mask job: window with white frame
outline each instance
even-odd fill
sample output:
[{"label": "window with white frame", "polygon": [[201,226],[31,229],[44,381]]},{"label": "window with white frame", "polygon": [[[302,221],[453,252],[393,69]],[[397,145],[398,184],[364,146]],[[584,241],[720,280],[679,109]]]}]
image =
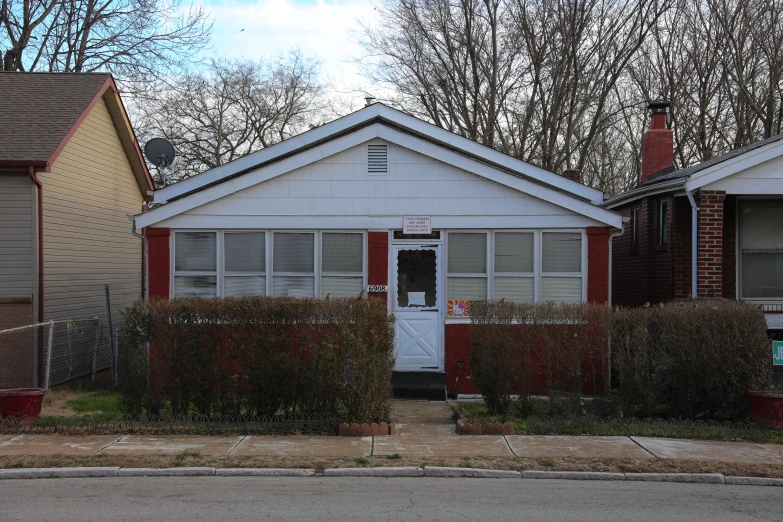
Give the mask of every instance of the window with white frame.
[{"label": "window with white frame", "polygon": [[323,232],[321,238],[322,247],[321,264],[321,296],[344,297],[358,296],[364,288],[363,260],[364,244],[364,234],[352,232]]},{"label": "window with white frame", "polygon": [[783,201],[778,200],[740,201],[741,287],[741,297],[746,299],[777,300],[783,299]]},{"label": "window with white frame", "polygon": [[264,232],[251,231],[253,232],[225,232],[223,236],[224,251],[223,296],[231,296],[266,295],[266,267],[265,244],[266,236]]},{"label": "window with white frame", "polygon": [[213,297],[217,295],[217,232],[174,232],[174,274],[173,297]]},{"label": "window with white frame", "polygon": [[515,302],[526,302],[531,303],[535,301],[534,246],[534,234],[530,232],[496,232],[494,236],[494,300],[504,299]]},{"label": "window with white frame", "polygon": [[578,232],[542,232],[541,297],[541,301],[572,302],[582,302],[582,235]]},{"label": "window with white frame", "polygon": [[278,296],[307,297],[315,297],[315,233],[287,232],[273,232],[273,272],[272,277],[273,295]]},{"label": "window with white frame", "polygon": [[447,264],[448,268],[447,281],[447,291],[448,299],[455,300],[470,300],[479,301],[487,299],[487,233],[468,233],[456,232],[448,234],[448,253]]}]

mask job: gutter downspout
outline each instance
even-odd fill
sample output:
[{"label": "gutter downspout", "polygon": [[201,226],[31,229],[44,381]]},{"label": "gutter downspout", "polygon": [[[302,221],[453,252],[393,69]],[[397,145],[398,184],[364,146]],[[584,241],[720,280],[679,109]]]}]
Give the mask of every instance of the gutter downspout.
[{"label": "gutter downspout", "polygon": [[[608,306],[611,310],[612,304],[612,278],[613,274],[612,270],[613,244],[613,238],[618,237],[623,235],[625,231],[625,224],[630,221],[630,217],[623,216],[621,228],[617,231],[610,233],[609,238],[609,252],[608,269],[609,273],[608,284]],[[609,329],[607,337],[607,395],[611,394],[612,384],[612,345],[611,332]]]},{"label": "gutter downspout", "polygon": [[35,184],[37,188],[37,221],[38,249],[38,313],[37,322],[40,323],[44,321],[44,256],[43,233],[43,190],[41,181],[37,178],[34,166],[29,166],[28,170],[30,178]]},{"label": "gutter downspout", "polygon": [[696,203],[691,190],[686,189],[685,191],[692,209],[692,228],[691,232],[692,236],[691,247],[692,264],[691,271],[691,295],[692,299],[696,299],[698,294],[698,256],[698,215],[700,208]]},{"label": "gutter downspout", "polygon": [[146,235],[136,232],[135,216],[127,215],[128,219],[132,222],[132,235],[142,240],[143,259],[142,272],[143,281],[142,292],[143,292],[142,299],[147,300],[149,295],[148,280],[149,269],[148,262],[148,239]]}]

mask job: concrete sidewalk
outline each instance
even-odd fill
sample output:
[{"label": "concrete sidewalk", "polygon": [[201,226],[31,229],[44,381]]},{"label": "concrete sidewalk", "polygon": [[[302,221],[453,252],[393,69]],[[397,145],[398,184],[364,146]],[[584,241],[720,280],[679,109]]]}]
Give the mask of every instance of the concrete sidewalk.
[{"label": "concrete sidewalk", "polygon": [[394,412],[397,423],[397,435],[356,438],[327,436],[176,436],[104,435],[0,435],[0,456],[47,455],[65,455],[86,456],[100,454],[129,455],[176,455],[187,451],[210,457],[359,457],[399,455],[403,457],[521,457],[544,458],[567,457],[635,459],[694,459],[753,464],[783,464],[783,446],[745,443],[635,437],[557,436],[457,436],[451,416],[451,405],[441,402],[426,402],[400,401],[394,403]]}]

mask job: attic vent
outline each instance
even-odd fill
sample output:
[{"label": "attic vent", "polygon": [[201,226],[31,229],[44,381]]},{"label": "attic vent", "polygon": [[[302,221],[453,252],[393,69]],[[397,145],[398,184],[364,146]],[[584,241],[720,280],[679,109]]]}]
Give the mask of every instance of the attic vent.
[{"label": "attic vent", "polygon": [[367,155],[367,170],[368,174],[386,174],[388,171],[388,144],[368,144]]}]

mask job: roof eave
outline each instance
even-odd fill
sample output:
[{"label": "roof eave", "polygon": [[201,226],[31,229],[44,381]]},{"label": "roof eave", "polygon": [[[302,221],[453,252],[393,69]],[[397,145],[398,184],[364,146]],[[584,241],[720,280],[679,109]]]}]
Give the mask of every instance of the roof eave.
[{"label": "roof eave", "polygon": [[601,205],[603,208],[612,209],[645,197],[656,194],[673,191],[686,184],[687,178],[678,178],[678,179],[641,186],[630,190],[608,199]]}]

